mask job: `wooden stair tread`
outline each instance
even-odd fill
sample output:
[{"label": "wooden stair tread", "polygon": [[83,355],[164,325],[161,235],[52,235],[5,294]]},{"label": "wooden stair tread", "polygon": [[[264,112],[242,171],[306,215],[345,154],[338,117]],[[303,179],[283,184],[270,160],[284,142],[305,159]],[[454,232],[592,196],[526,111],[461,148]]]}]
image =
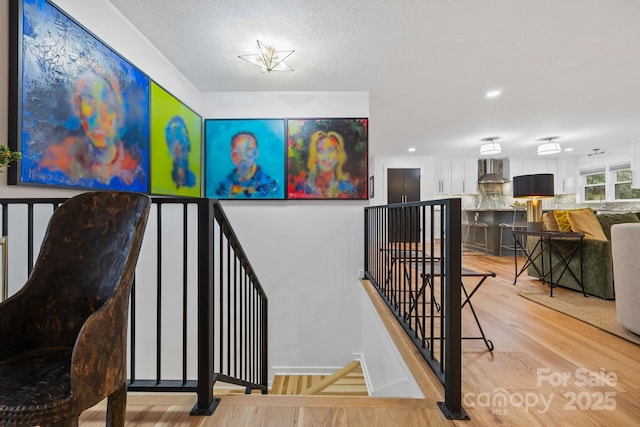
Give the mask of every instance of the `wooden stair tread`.
[{"label": "wooden stair tread", "polygon": [[368,396],[368,392],[363,372],[360,364],[357,360],[348,364],[331,375],[275,375],[272,387],[269,393],[272,395],[316,395],[337,396],[341,395],[348,396]]}]

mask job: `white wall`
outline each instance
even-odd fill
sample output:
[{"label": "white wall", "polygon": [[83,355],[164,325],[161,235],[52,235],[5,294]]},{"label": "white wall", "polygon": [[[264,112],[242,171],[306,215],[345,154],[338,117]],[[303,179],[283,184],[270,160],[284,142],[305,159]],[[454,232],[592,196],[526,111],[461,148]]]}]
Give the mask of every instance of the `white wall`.
[{"label": "white wall", "polygon": [[[345,365],[359,349],[360,340],[357,283],[358,272],[363,266],[363,207],[367,205],[367,201],[222,201],[223,206],[270,299],[269,312],[271,346],[270,350],[271,364],[276,372],[326,372]],[[363,92],[308,92],[302,93],[272,92],[251,93],[246,92],[203,93],[203,117],[212,118],[299,117],[368,117],[368,94]]]},{"label": "white wall", "polygon": [[[255,269],[269,298],[270,358],[271,372],[326,372],[341,367],[363,351],[362,331],[368,327],[361,317],[363,298],[357,278],[363,266],[363,207],[369,203],[365,201],[224,201],[223,206]],[[320,92],[284,93],[264,92],[200,93],[106,0],[80,2],[76,0],[57,0],[56,4],[165,88],[206,118],[309,117],[369,117],[369,99],[367,92]],[[7,134],[8,26],[8,4],[3,1],[0,11],[0,144]],[[6,176],[0,176],[0,197],[68,197],[80,191],[36,187],[6,186]],[[368,372],[371,378],[383,378],[382,385],[388,377],[397,382],[398,375],[381,372]],[[383,354],[398,354],[392,347],[384,349]],[[375,334],[369,333],[369,349],[375,340]],[[375,142],[375,135],[370,133],[370,146]],[[145,263],[143,253],[139,267]],[[397,167],[416,167],[404,164]],[[398,393],[394,385],[392,393]]]},{"label": "white wall", "polygon": [[424,395],[413,377],[408,366],[397,350],[392,338],[382,320],[378,315],[376,309],[363,288],[360,289],[362,329],[362,364],[366,377],[370,395],[377,397],[392,397],[423,398]]},{"label": "white wall", "polygon": [[624,163],[630,163],[633,168],[633,145],[622,147],[613,150],[608,151],[603,154],[588,157],[586,156],[580,156],[577,160],[577,173],[579,174],[580,170],[586,170],[601,167],[605,167],[609,165],[614,165]]}]

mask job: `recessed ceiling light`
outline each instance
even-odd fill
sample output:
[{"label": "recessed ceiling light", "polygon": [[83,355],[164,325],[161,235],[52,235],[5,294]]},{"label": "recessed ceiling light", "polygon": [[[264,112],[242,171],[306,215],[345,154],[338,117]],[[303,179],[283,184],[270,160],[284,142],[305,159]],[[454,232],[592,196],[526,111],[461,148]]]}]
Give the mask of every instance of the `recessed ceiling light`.
[{"label": "recessed ceiling light", "polygon": [[408,148],[408,151],[411,152],[415,152],[416,150],[416,148],[412,147]]},{"label": "recessed ceiling light", "polygon": [[488,91],[485,95],[486,98],[494,98],[499,96],[502,92],[502,90],[496,89],[494,90]]}]

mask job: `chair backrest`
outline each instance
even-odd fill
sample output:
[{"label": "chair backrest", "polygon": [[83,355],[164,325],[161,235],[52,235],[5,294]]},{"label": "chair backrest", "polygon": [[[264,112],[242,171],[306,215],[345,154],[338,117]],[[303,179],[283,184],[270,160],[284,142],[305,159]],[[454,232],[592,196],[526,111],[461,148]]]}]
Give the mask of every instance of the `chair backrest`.
[{"label": "chair backrest", "polygon": [[150,198],[143,194],[127,192],[104,191],[83,193],[68,200],[56,209],[51,218],[37,259],[30,277],[21,291],[29,294],[30,307],[38,312],[34,314],[36,319],[42,319],[36,323],[36,331],[23,331],[34,340],[25,344],[32,348],[60,345],[72,346],[79,331],[86,319],[117,293],[130,293],[137,260],[150,207]]}]

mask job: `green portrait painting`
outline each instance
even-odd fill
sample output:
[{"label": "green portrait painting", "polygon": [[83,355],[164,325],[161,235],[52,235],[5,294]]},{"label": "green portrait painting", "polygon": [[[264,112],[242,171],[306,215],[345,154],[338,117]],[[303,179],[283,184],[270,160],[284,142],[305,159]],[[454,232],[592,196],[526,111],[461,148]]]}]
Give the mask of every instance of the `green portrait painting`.
[{"label": "green portrait painting", "polygon": [[201,197],[201,157],[202,135],[202,118],[187,106],[154,82],[151,85],[151,180],[151,190],[152,194]]}]

